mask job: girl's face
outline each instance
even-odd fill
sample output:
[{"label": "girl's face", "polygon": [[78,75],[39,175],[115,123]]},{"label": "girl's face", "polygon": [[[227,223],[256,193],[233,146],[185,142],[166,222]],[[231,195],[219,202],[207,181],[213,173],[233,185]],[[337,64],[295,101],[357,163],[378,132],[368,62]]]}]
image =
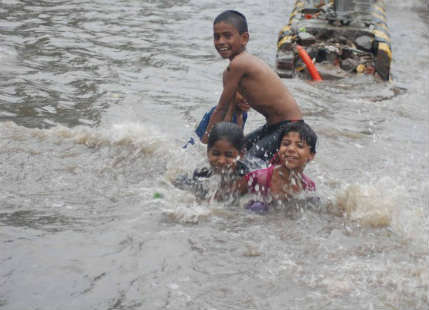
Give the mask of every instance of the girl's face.
[{"label": "girl's face", "polygon": [[210,164],[213,169],[214,173],[219,174],[233,171],[236,166],[236,162],[241,155],[239,151],[228,141],[225,139],[221,139],[216,141],[212,147],[207,151],[208,160]]},{"label": "girl's face", "polygon": [[279,154],[280,160],[282,165],[291,170],[303,171],[304,168],[307,163],[314,158],[314,154],[310,152],[310,148],[305,141],[301,139],[299,132],[290,132],[283,136],[280,146],[279,150]]},{"label": "girl's face", "polygon": [[233,59],[236,55],[240,53],[244,50],[248,40],[248,33],[244,32],[243,34],[239,34],[238,30],[232,25],[228,23],[223,22],[219,22],[214,25],[214,44],[216,49],[221,56],[226,59],[226,58]]}]

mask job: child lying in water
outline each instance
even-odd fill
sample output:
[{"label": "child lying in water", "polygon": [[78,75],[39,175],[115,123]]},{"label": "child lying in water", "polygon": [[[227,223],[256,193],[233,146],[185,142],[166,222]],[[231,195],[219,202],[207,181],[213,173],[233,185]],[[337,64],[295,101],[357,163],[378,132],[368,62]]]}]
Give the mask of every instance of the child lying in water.
[{"label": "child lying in water", "polygon": [[[303,173],[306,164],[314,158],[316,151],[317,136],[310,126],[302,121],[287,124],[281,132],[278,141],[279,149],[275,157],[273,158],[272,165],[267,168],[253,171],[249,173],[239,181],[238,187],[241,194],[249,192],[260,194],[265,199],[268,195],[275,201],[284,201],[289,199],[304,191],[315,191],[315,183]],[[267,208],[259,203],[258,207]],[[248,208],[252,209],[251,204]]]},{"label": "child lying in water", "polygon": [[[229,122],[220,122],[215,125],[210,133],[207,142],[207,158],[211,168],[204,168],[195,170],[191,181],[185,177],[175,184],[182,189],[190,186],[190,190],[194,192],[198,199],[209,199],[213,198],[218,201],[234,201],[239,195],[237,189],[238,180],[246,174],[249,170],[238,160],[243,156],[244,140],[244,136],[242,128],[237,124]],[[206,181],[214,175],[219,177],[219,184],[217,184],[216,191],[213,197],[208,197],[209,192],[208,185]],[[189,186],[182,186],[185,184]]]},{"label": "child lying in water", "polygon": [[268,207],[266,201],[271,199],[277,202],[284,202],[304,191],[315,191],[315,183],[303,173],[306,164],[314,158],[316,151],[317,136],[311,128],[304,121],[287,124],[281,132],[278,143],[279,150],[268,168],[256,170],[249,173],[247,167],[242,164],[240,160],[244,154],[244,137],[242,129],[236,124],[228,122],[222,122],[215,124],[208,138],[207,149],[207,157],[210,165],[209,169],[205,168],[195,171],[193,177],[193,190],[199,198],[207,199],[208,189],[203,186],[204,180],[214,175],[218,175],[220,180],[213,198],[219,201],[234,200],[240,196],[249,192],[260,194],[264,202],[257,201],[247,207],[256,211],[266,211]]}]

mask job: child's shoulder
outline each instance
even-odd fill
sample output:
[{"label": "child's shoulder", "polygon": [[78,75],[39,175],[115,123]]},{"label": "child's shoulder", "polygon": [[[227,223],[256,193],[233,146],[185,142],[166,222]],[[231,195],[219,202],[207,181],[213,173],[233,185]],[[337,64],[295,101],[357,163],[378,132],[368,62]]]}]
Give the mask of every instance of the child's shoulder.
[{"label": "child's shoulder", "polygon": [[242,52],[242,53],[233,58],[230,62],[230,63],[229,67],[231,71],[241,71],[250,74],[253,72],[259,72],[264,71],[265,73],[267,65],[260,59],[258,57],[248,53],[249,52]]},{"label": "child's shoulder", "polygon": [[237,55],[230,61],[230,65],[237,66],[243,66],[243,65],[247,66],[253,64],[257,64],[257,57],[251,54],[246,51],[243,51],[243,52]]}]

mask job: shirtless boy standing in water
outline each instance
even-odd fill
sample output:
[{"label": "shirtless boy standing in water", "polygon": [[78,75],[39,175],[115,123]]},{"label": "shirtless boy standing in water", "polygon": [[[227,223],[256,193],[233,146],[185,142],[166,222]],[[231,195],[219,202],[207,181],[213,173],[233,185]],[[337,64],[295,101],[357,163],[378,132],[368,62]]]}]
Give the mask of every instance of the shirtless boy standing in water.
[{"label": "shirtless boy standing in water", "polygon": [[301,112],[296,102],[277,74],[266,64],[256,57],[246,52],[246,48],[249,38],[246,17],[242,14],[233,10],[228,10],[217,16],[214,22],[214,45],[219,54],[224,58],[228,58],[230,62],[223,74],[223,82],[224,88],[216,108],[210,119],[206,132],[202,140],[206,140],[211,129],[216,123],[223,121],[238,91],[243,96],[249,105],[264,116],[266,120],[265,125],[246,136],[246,144],[247,156],[260,158],[268,162],[276,152],[278,136],[283,126],[292,121],[302,120]]}]

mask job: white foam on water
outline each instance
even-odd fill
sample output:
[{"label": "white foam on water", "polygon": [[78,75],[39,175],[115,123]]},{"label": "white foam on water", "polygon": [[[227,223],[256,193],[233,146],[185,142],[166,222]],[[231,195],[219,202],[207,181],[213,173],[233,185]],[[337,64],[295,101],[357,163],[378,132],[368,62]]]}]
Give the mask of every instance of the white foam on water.
[{"label": "white foam on water", "polygon": [[110,128],[102,128],[76,127],[71,129],[59,126],[51,129],[57,135],[70,138],[77,144],[83,144],[91,147],[105,145],[119,145],[121,146],[132,145],[147,153],[153,153],[159,150],[168,151],[167,137],[156,131],[156,129],[148,127],[146,125],[139,123],[125,123],[123,124],[115,124]]},{"label": "white foam on water", "polygon": [[179,176],[185,174],[191,174],[197,168],[207,167],[208,163],[206,157],[206,147],[198,144],[192,145],[185,149],[181,148],[180,146],[176,148],[172,155],[169,159],[167,163],[166,177],[171,181],[172,181]]},{"label": "white foam on water", "polygon": [[85,126],[79,126],[70,128],[60,125],[47,129],[28,128],[19,126],[12,122],[6,122],[1,125],[2,133],[19,137],[29,136],[44,139],[55,137],[74,142],[76,144],[81,144],[91,148],[95,148],[105,146],[134,146],[137,152],[142,152],[148,154],[152,154],[160,152],[170,153],[172,147],[168,137],[160,132],[155,128],[146,125],[141,123],[130,123],[114,124],[110,127],[104,128],[103,127],[93,128]]},{"label": "white foam on water", "polygon": [[5,111],[0,111],[0,117],[15,117],[16,115],[16,113],[13,113]]},{"label": "white foam on water", "polygon": [[207,204],[202,203],[197,201],[195,197],[191,192],[183,191],[174,187],[170,187],[165,193],[165,201],[164,205],[162,209],[162,214],[165,220],[175,223],[188,224],[197,224],[202,221],[206,220],[211,216],[211,211]]},{"label": "white foam on water", "polygon": [[186,224],[197,224],[202,221],[207,220],[211,215],[211,211],[208,207],[201,205],[196,202],[191,203],[193,204],[188,205],[180,204],[173,208],[163,210],[163,214],[166,219],[172,222]]},{"label": "white foam on water", "polygon": [[192,187],[183,189],[180,189],[172,185],[173,180],[172,177],[176,176],[171,170],[166,172],[164,186],[166,192],[165,197],[165,205],[162,211],[164,217],[167,221],[176,223],[187,224],[197,224],[203,221],[206,221],[214,215],[220,212],[219,210],[224,210],[223,206],[219,208],[219,204],[211,200],[217,187],[215,186],[219,181],[216,175],[206,180],[205,189],[208,190],[205,200],[201,200],[196,197]]},{"label": "white foam on water", "polygon": [[[381,179],[367,184],[345,184],[337,193],[335,199],[335,204],[332,206],[334,213],[345,215],[351,221],[357,222],[363,227],[379,228],[388,227],[393,231],[405,239],[420,245],[428,244],[429,240],[429,235],[426,230],[428,224],[424,214],[425,211],[422,205],[412,203],[413,200],[405,187],[396,183],[389,177],[382,177]],[[427,187],[427,184],[421,184]]]}]

